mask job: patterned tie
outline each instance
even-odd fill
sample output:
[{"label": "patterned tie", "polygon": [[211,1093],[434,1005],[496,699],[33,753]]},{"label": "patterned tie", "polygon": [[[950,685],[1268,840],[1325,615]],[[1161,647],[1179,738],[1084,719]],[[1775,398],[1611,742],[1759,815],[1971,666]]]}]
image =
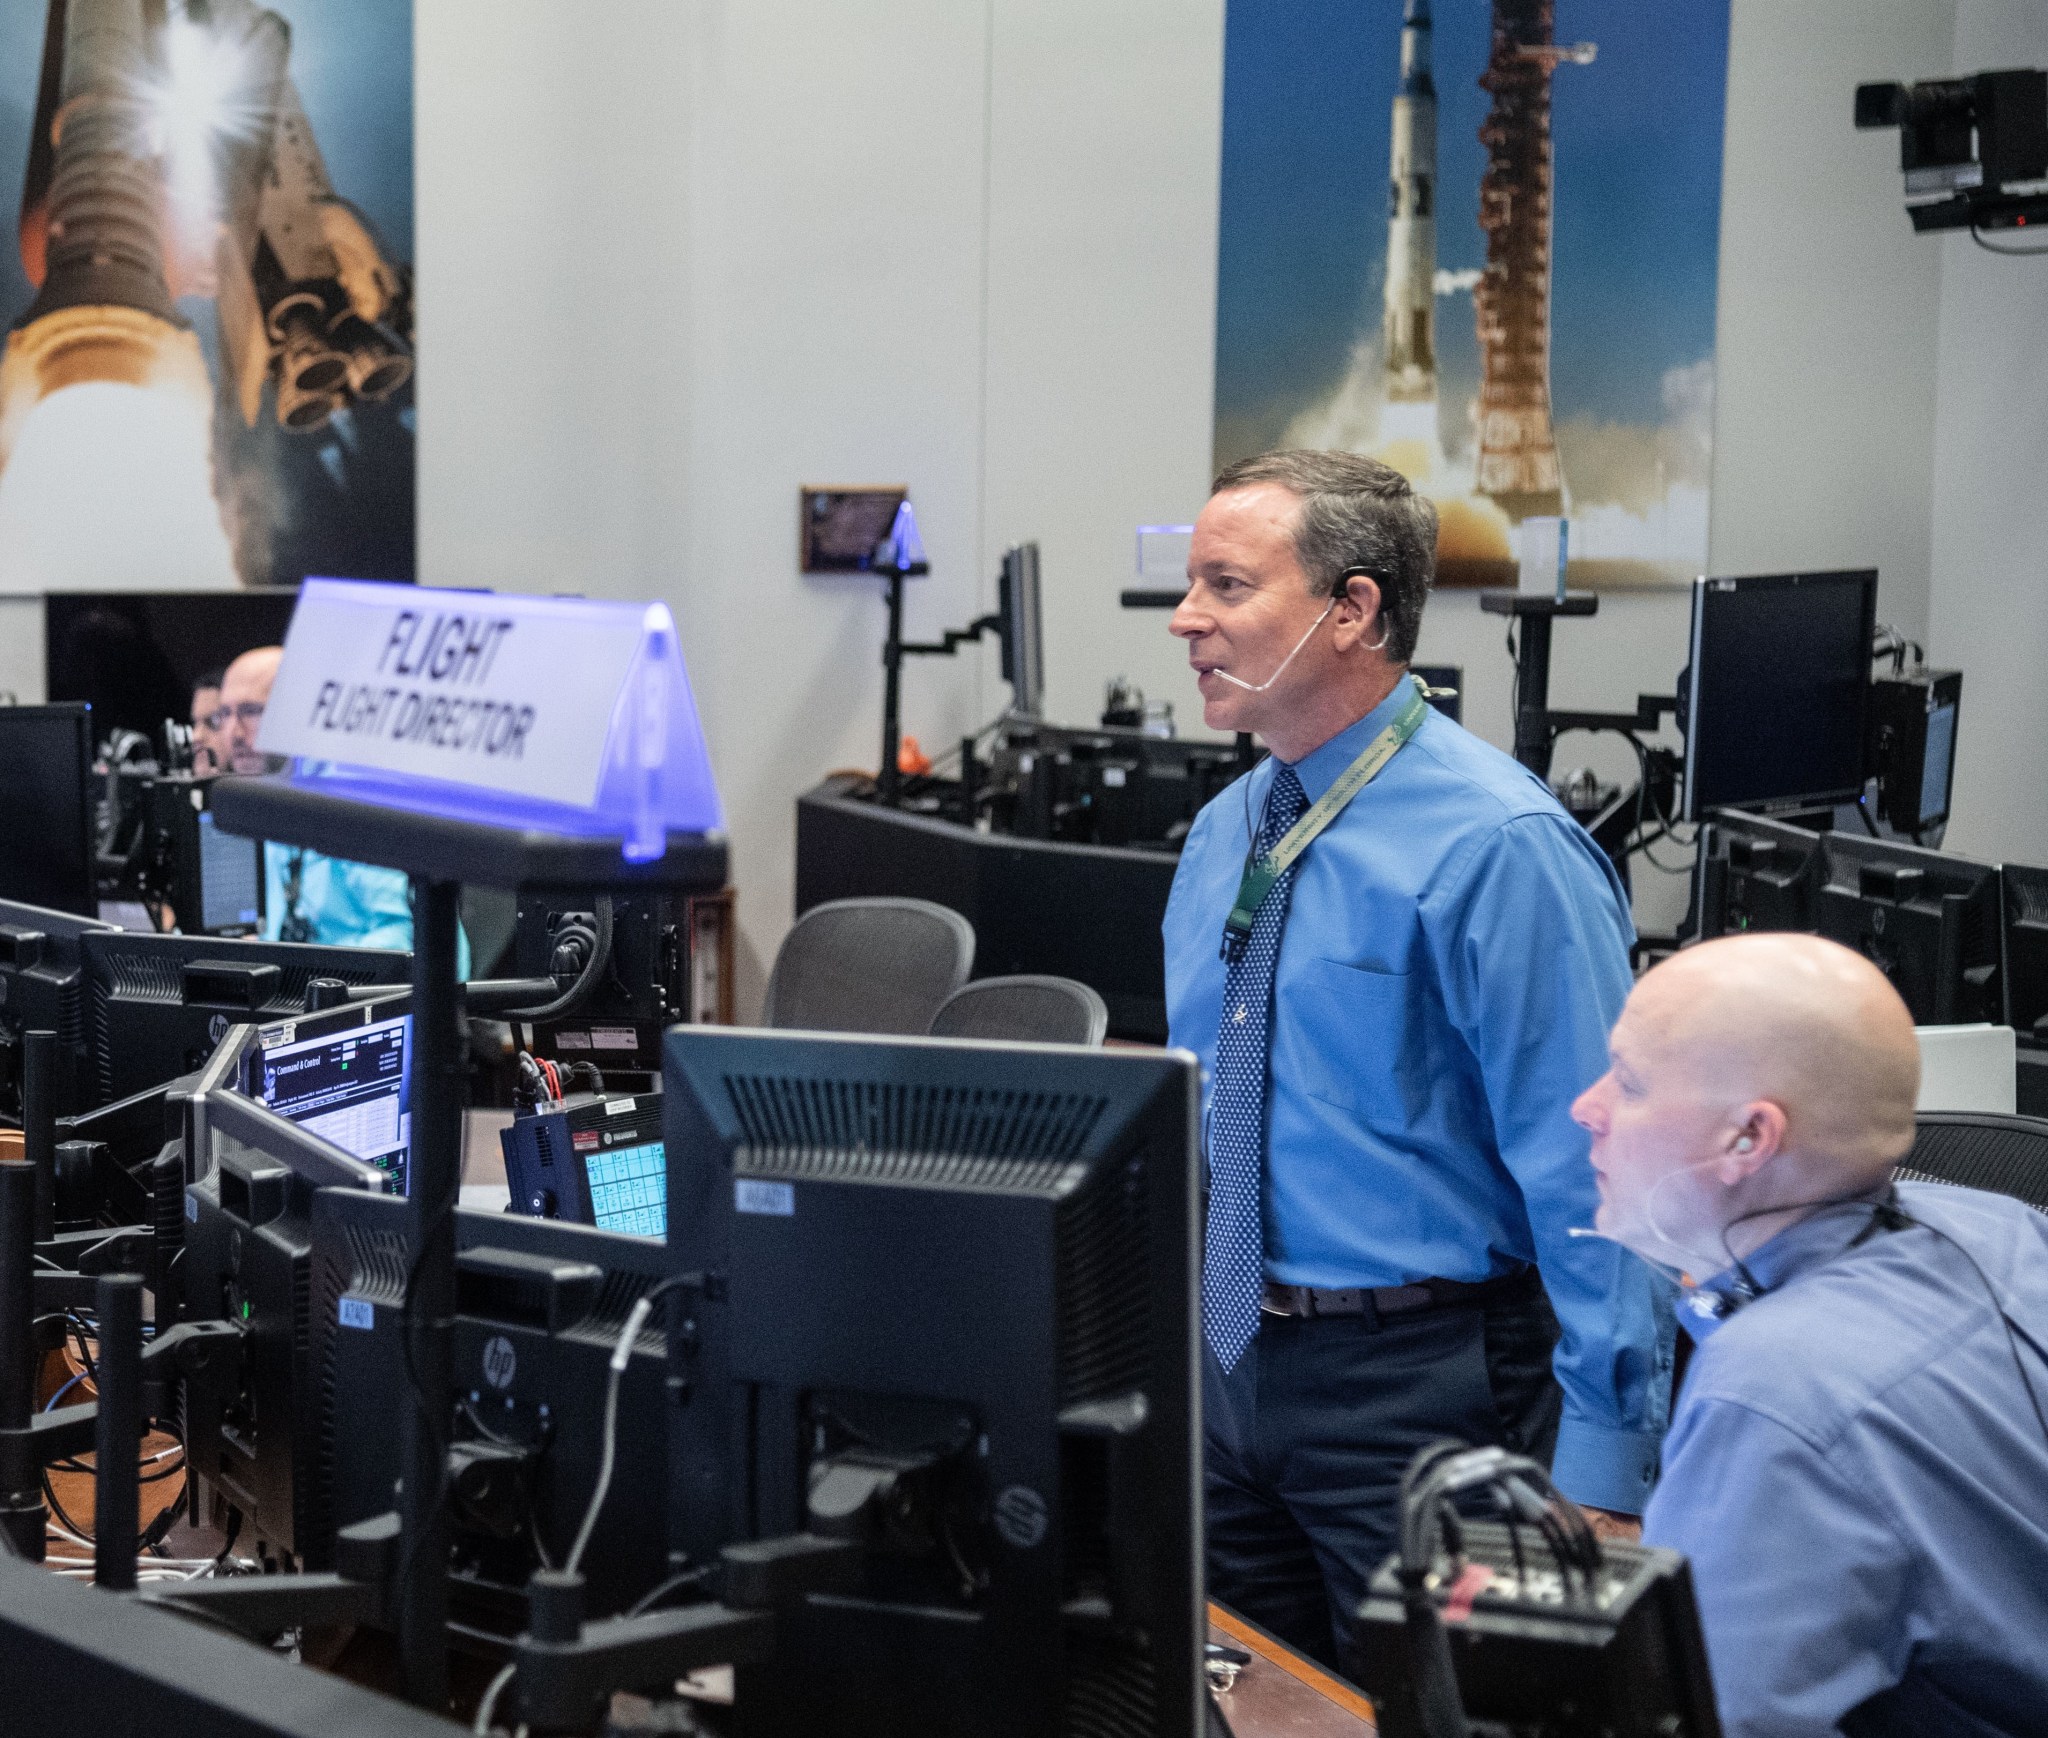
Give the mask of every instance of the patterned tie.
[{"label": "patterned tie", "polygon": [[[1258,1329],[1264,1279],[1262,1205],[1271,1019],[1276,963],[1298,858],[1274,883],[1259,908],[1248,940],[1229,963],[1214,1065],[1208,1146],[1209,1181],[1203,1286],[1203,1331],[1223,1370],[1231,1371]],[[1257,842],[1258,853],[1268,853],[1308,808],[1307,796],[1293,767],[1278,763]]]}]

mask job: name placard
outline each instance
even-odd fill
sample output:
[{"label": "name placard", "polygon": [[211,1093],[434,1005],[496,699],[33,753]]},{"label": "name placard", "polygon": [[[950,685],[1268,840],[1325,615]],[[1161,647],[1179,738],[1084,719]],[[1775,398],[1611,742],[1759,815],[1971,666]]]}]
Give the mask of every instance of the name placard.
[{"label": "name placard", "polygon": [[665,606],[435,590],[392,584],[308,579],[303,587],[258,737],[264,753],[301,757],[584,807],[597,801],[613,720],[647,636],[651,609],[668,626]]}]

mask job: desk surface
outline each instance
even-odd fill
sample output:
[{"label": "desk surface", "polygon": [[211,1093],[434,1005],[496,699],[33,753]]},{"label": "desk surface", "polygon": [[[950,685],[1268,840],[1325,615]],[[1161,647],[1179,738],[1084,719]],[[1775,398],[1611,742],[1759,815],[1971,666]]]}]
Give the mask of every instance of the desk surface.
[{"label": "desk surface", "polygon": [[1242,1649],[1253,1656],[1231,1690],[1218,1696],[1218,1703],[1236,1738],[1376,1738],[1370,1704],[1354,1687],[1334,1677],[1250,1623],[1212,1602],[1209,1607],[1210,1640]]}]

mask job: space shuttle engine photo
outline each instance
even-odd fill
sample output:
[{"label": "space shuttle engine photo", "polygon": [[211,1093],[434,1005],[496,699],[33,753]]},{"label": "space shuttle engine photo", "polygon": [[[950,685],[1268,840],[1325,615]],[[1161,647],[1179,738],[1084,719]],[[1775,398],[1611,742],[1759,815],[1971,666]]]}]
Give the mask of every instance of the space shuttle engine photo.
[{"label": "space shuttle engine photo", "polygon": [[[292,71],[292,25],[256,0],[48,0],[20,207],[20,263],[34,298],[15,312],[0,364],[0,585],[23,585],[43,537],[7,471],[28,464],[44,497],[60,463],[97,465],[110,489],[131,478],[141,497],[158,500],[152,552],[169,550],[176,583],[262,583],[278,577],[263,564],[270,527],[292,517],[290,506],[252,505],[262,489],[241,473],[261,466],[275,434],[321,438],[337,416],[392,398],[413,376],[411,266],[393,258],[365,213],[335,188]],[[188,480],[195,474],[214,521],[208,526]]]}]

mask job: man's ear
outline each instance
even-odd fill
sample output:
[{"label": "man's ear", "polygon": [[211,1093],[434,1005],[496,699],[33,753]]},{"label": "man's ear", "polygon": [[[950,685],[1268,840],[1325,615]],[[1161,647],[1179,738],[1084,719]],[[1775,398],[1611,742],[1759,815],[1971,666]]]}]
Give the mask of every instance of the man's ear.
[{"label": "man's ear", "polygon": [[1348,651],[1358,644],[1380,639],[1384,625],[1381,619],[1381,590],[1377,581],[1363,571],[1355,571],[1339,580],[1332,615],[1335,641],[1339,650]]},{"label": "man's ear", "polygon": [[1741,1105],[1725,1129],[1715,1168],[1717,1179],[1730,1188],[1752,1176],[1783,1150],[1788,1125],[1785,1110],[1777,1102],[1765,1099]]}]

